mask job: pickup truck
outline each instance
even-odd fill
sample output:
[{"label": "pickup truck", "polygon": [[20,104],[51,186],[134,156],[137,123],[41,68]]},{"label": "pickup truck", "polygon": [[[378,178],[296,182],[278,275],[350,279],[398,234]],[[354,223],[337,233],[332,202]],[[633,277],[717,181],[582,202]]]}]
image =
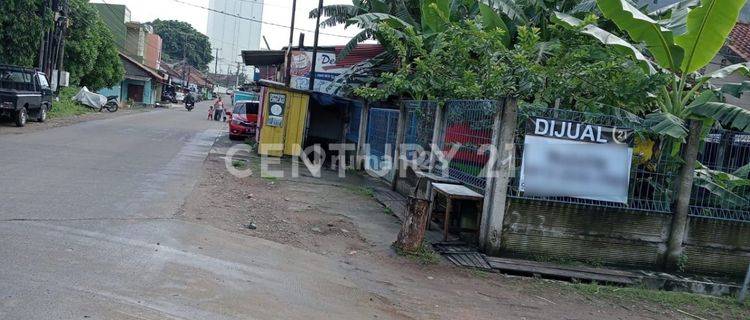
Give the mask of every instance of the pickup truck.
[{"label": "pickup truck", "polygon": [[47,113],[51,108],[53,95],[48,82],[44,73],[31,69],[7,65],[0,65],[0,117],[7,117],[13,120],[18,127],[24,127],[29,117],[41,122],[45,121],[47,117]]}]

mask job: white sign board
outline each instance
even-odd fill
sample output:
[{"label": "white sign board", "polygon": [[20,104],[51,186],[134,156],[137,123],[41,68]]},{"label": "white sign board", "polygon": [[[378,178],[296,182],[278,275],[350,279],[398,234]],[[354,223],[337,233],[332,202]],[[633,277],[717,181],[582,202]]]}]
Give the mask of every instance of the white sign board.
[{"label": "white sign board", "polygon": [[525,195],[547,197],[571,197],[594,200],[622,203],[628,203],[629,180],[632,158],[632,130],[601,126],[570,121],[542,118],[531,118],[527,124],[520,178],[520,189]]},{"label": "white sign board", "polygon": [[[313,91],[333,94],[337,86],[332,85],[335,78],[348,68],[342,68],[337,65],[335,52],[330,52],[318,51],[315,76],[315,81]],[[310,77],[312,66],[313,55],[312,51],[292,51],[292,61],[290,69],[291,81],[290,86],[295,89],[308,90],[309,88]]]},{"label": "white sign board", "polygon": [[269,96],[269,105],[268,118],[266,124],[269,126],[280,127],[283,123],[284,112],[286,105],[286,94],[270,93]]}]

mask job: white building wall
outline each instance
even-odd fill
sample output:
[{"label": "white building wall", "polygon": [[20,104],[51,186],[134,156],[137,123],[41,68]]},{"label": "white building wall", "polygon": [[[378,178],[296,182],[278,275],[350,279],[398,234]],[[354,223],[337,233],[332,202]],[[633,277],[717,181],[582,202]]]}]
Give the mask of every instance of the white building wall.
[{"label": "white building wall", "polygon": [[[261,24],[263,9],[263,0],[210,0],[209,5],[211,9],[246,18],[256,20],[252,21],[231,16],[213,11],[209,11],[208,17],[207,32],[214,55],[216,55],[215,49],[219,47],[218,60],[218,73],[226,74],[228,70],[236,73],[237,62],[242,62],[240,55],[242,50],[259,50],[261,38]],[[215,60],[209,66],[210,70],[214,73]],[[242,63],[241,68],[245,69]]]}]

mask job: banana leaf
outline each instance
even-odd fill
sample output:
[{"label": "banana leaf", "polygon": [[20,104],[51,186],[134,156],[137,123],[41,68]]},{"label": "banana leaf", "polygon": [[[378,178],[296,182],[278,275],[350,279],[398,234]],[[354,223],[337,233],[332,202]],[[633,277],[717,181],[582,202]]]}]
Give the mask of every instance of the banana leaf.
[{"label": "banana leaf", "polygon": [[646,116],[643,123],[645,127],[656,134],[669,136],[682,141],[687,135],[687,128],[685,122],[680,118],[672,114],[661,112],[649,114]]},{"label": "banana leaf", "polygon": [[690,10],[687,16],[687,31],[674,38],[674,42],[684,50],[684,57],[681,62],[680,69],[684,74],[691,73],[707,65],[716,55],[724,44],[725,40],[734,26],[741,10],[747,0],[701,0],[701,5]]},{"label": "banana leaf", "polygon": [[679,70],[684,54],[684,50],[675,44],[672,31],[662,26],[657,22],[633,6],[626,0],[598,0],[597,4],[603,15],[614,22],[620,29],[627,32],[632,40],[645,43],[649,51],[659,65],[667,69],[674,71]]},{"label": "banana leaf", "polygon": [[482,3],[479,3],[479,8],[483,24],[484,27],[488,29],[501,29],[504,31],[502,39],[503,44],[507,47],[510,47],[511,41],[510,35],[510,31],[507,26],[503,20],[492,7]]},{"label": "banana leaf", "polygon": [[[623,54],[626,54],[631,56],[637,60],[637,64],[646,72],[650,74],[656,73],[656,71],[649,60],[634,46],[625,40],[604,30],[593,25],[587,25],[582,28],[581,32],[589,35],[595,38],[605,45],[611,45]],[[570,15],[556,11],[553,16],[553,20],[559,23],[573,27],[580,27],[583,21]]]},{"label": "banana leaf", "polygon": [[736,129],[741,131],[750,132],[750,111],[731,104],[718,102],[710,102],[706,103],[688,106],[688,111],[692,113],[692,114],[716,120],[721,123],[724,127]]},{"label": "banana leaf", "polygon": [[735,192],[736,188],[750,185],[750,180],[737,177],[731,174],[724,172],[710,169],[698,162],[696,166],[694,183],[697,186],[705,189],[720,199],[721,202],[734,207],[740,207],[748,205],[750,203],[747,197],[740,195]]}]

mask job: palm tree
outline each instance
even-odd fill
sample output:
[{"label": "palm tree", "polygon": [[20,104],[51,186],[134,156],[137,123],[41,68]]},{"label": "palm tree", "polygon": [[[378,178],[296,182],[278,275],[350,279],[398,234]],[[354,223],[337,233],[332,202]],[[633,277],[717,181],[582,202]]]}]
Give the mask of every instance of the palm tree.
[{"label": "palm tree", "polygon": [[670,137],[678,144],[683,144],[683,163],[679,173],[672,225],[665,267],[672,270],[677,269],[682,253],[682,241],[686,226],[690,197],[695,177],[704,178],[707,171],[696,161],[703,127],[718,124],[725,127],[750,132],[750,112],[722,101],[721,91],[736,91],[744,87],[740,84],[724,85],[717,93],[710,80],[722,78],[736,72],[750,74],[750,64],[732,65],[706,75],[697,72],[709,63],[720,50],[734,25],[746,0],[685,0],[659,14],[660,18],[654,18],[636,8],[628,0],[597,0],[597,5],[602,14],[637,43],[645,45],[644,53],[635,45],[592,24],[584,25],[583,21],[563,13],[556,13],[555,17],[561,23],[578,28],[583,33],[594,37],[606,45],[612,45],[638,61],[641,67],[652,72],[660,71],[670,74],[674,80],[671,85],[661,88],[658,97],[659,108],[646,116],[646,124],[656,133]]}]

